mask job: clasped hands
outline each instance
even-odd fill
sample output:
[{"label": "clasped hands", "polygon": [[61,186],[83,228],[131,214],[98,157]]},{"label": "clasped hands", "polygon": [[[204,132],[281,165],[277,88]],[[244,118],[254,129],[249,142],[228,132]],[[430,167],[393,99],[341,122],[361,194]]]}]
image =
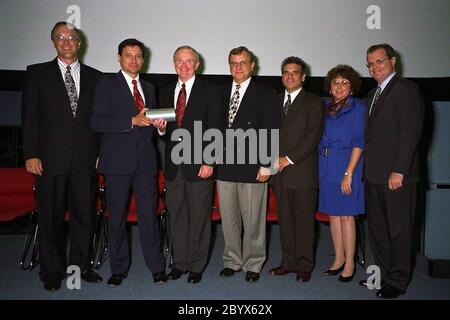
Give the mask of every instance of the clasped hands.
[{"label": "clasped hands", "polygon": [[153,125],[154,126],[162,132],[165,132],[167,121],[163,119],[157,119],[153,120],[146,117],[145,113],[148,109],[149,108],[144,108],[141,112],[134,117],[132,117],[132,125],[135,126],[139,126],[144,127]]}]

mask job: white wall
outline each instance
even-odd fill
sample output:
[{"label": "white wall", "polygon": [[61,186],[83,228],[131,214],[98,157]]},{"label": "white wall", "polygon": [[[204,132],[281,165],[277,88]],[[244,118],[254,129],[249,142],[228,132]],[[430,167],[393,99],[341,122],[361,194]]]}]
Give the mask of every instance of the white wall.
[{"label": "white wall", "polygon": [[[351,64],[364,76],[368,75],[365,66],[365,50],[373,43],[389,42],[400,54],[403,65],[403,75],[409,77],[439,77],[450,76],[450,1],[445,0],[227,0],[126,0],[0,0],[0,69],[24,70],[28,64],[49,60],[56,55],[48,34],[56,21],[68,19],[80,25],[87,37],[88,46],[84,62],[106,72],[118,71],[116,56],[117,44],[125,38],[136,37],[152,50],[148,73],[172,73],[171,55],[177,46],[188,44],[197,49],[204,58],[206,74],[228,74],[227,56],[230,49],[243,44],[254,52],[259,60],[259,75],[279,75],[280,62],[285,56],[298,55],[310,65],[312,76],[323,76],[330,68],[339,63]],[[378,5],[379,11],[366,12],[370,5]],[[379,27],[379,29],[368,29],[368,22]],[[75,11],[66,12],[71,5],[76,5]]]}]

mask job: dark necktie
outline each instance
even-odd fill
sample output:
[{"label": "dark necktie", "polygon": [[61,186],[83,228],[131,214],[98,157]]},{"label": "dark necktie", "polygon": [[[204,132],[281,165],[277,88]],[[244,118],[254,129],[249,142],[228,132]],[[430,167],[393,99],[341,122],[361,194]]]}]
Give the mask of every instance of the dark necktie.
[{"label": "dark necktie", "polygon": [[74,118],[76,115],[77,109],[77,105],[78,97],[74,80],[71,74],[71,68],[69,64],[66,68],[66,71],[64,79],[66,89],[68,93],[71,108]]},{"label": "dark necktie", "polygon": [[176,115],[176,121],[179,128],[181,126],[186,107],[186,92],[185,85],[183,82],[181,90],[179,92],[176,105],[176,111],[175,109]]},{"label": "dark necktie", "polygon": [[237,83],[236,88],[230,101],[229,108],[229,115],[228,126],[231,127],[233,123],[238,110],[240,97],[239,91],[240,87],[239,83],[238,85]]},{"label": "dark necktie", "polygon": [[133,94],[135,102],[136,107],[138,111],[139,112],[140,112],[145,108],[145,104],[141,95],[138,90],[137,86],[137,82],[136,80],[132,80],[133,88]]},{"label": "dark necktie", "polygon": [[288,94],[288,98],[283,107],[283,111],[284,115],[287,115],[287,113],[291,105],[291,96],[292,95]]},{"label": "dark necktie", "polygon": [[376,103],[381,93],[381,86],[378,86],[375,93],[371,104],[369,110],[369,116],[371,115],[372,109],[373,107]]}]

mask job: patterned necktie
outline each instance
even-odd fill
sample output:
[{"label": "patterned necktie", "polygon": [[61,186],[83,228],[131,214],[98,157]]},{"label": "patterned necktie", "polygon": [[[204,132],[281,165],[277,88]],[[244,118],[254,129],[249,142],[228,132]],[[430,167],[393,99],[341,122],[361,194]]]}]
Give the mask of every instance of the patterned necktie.
[{"label": "patterned necktie", "polygon": [[68,93],[71,108],[74,118],[76,115],[77,109],[77,105],[78,97],[76,88],[74,80],[71,74],[71,68],[69,64],[66,68],[66,71],[64,79],[66,89]]},{"label": "patterned necktie", "polygon": [[381,93],[381,86],[378,86],[375,93],[371,104],[369,110],[369,116],[371,115],[372,109],[373,107],[376,103]]},{"label": "patterned necktie", "polygon": [[291,104],[291,96],[292,95],[288,94],[288,98],[283,107],[283,111],[284,115],[287,115],[288,109],[290,108]]},{"label": "patterned necktie", "polygon": [[183,83],[177,99],[176,108],[175,113],[176,111],[176,120],[178,127],[180,127],[182,122],[186,107],[186,93],[185,84]]},{"label": "patterned necktie", "polygon": [[145,104],[141,95],[138,90],[137,86],[137,82],[136,80],[132,80],[133,88],[133,93],[136,107],[138,111],[139,112],[140,112],[145,108]]},{"label": "patterned necktie", "polygon": [[231,127],[237,113],[239,104],[240,96],[239,92],[240,86],[238,83],[236,86],[236,88],[230,101],[229,108],[229,115],[228,126]]}]

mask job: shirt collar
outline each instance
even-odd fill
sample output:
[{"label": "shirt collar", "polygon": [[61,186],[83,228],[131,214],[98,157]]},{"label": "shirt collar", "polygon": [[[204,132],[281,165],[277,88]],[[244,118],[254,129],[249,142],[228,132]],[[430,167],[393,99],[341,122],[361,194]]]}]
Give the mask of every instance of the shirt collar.
[{"label": "shirt collar", "polygon": [[[76,71],[80,68],[80,64],[78,58],[76,61],[71,64],[70,65],[71,70],[72,72]],[[68,65],[64,62],[58,57],[57,56],[57,61],[60,68],[65,71]]]},{"label": "shirt collar", "polygon": [[288,93],[291,97],[291,102],[295,100],[295,99],[302,89],[302,87],[300,87],[300,88],[296,90],[291,93],[289,93],[286,89],[285,92],[285,97],[287,97]]},{"label": "shirt collar", "polygon": [[121,69],[122,74],[125,78],[127,83],[132,83],[132,80],[136,80],[139,84],[139,74],[137,74],[136,78],[133,79],[133,78]]},{"label": "shirt collar", "polygon": [[390,81],[396,74],[396,72],[394,72],[390,75],[380,84],[378,85],[381,87],[381,91],[385,90],[384,89]]},{"label": "shirt collar", "polygon": [[[194,83],[196,75],[195,77],[195,75],[190,78],[190,79],[185,82],[184,82],[186,89],[187,90],[191,88],[192,88],[192,87]],[[183,83],[178,77],[177,87],[181,88],[181,87]]]},{"label": "shirt collar", "polygon": [[[250,78],[246,80],[241,83],[240,84],[240,89],[242,90],[247,88],[251,80],[251,76]],[[237,85],[237,84],[233,79],[232,87],[233,86],[234,89]]]}]

